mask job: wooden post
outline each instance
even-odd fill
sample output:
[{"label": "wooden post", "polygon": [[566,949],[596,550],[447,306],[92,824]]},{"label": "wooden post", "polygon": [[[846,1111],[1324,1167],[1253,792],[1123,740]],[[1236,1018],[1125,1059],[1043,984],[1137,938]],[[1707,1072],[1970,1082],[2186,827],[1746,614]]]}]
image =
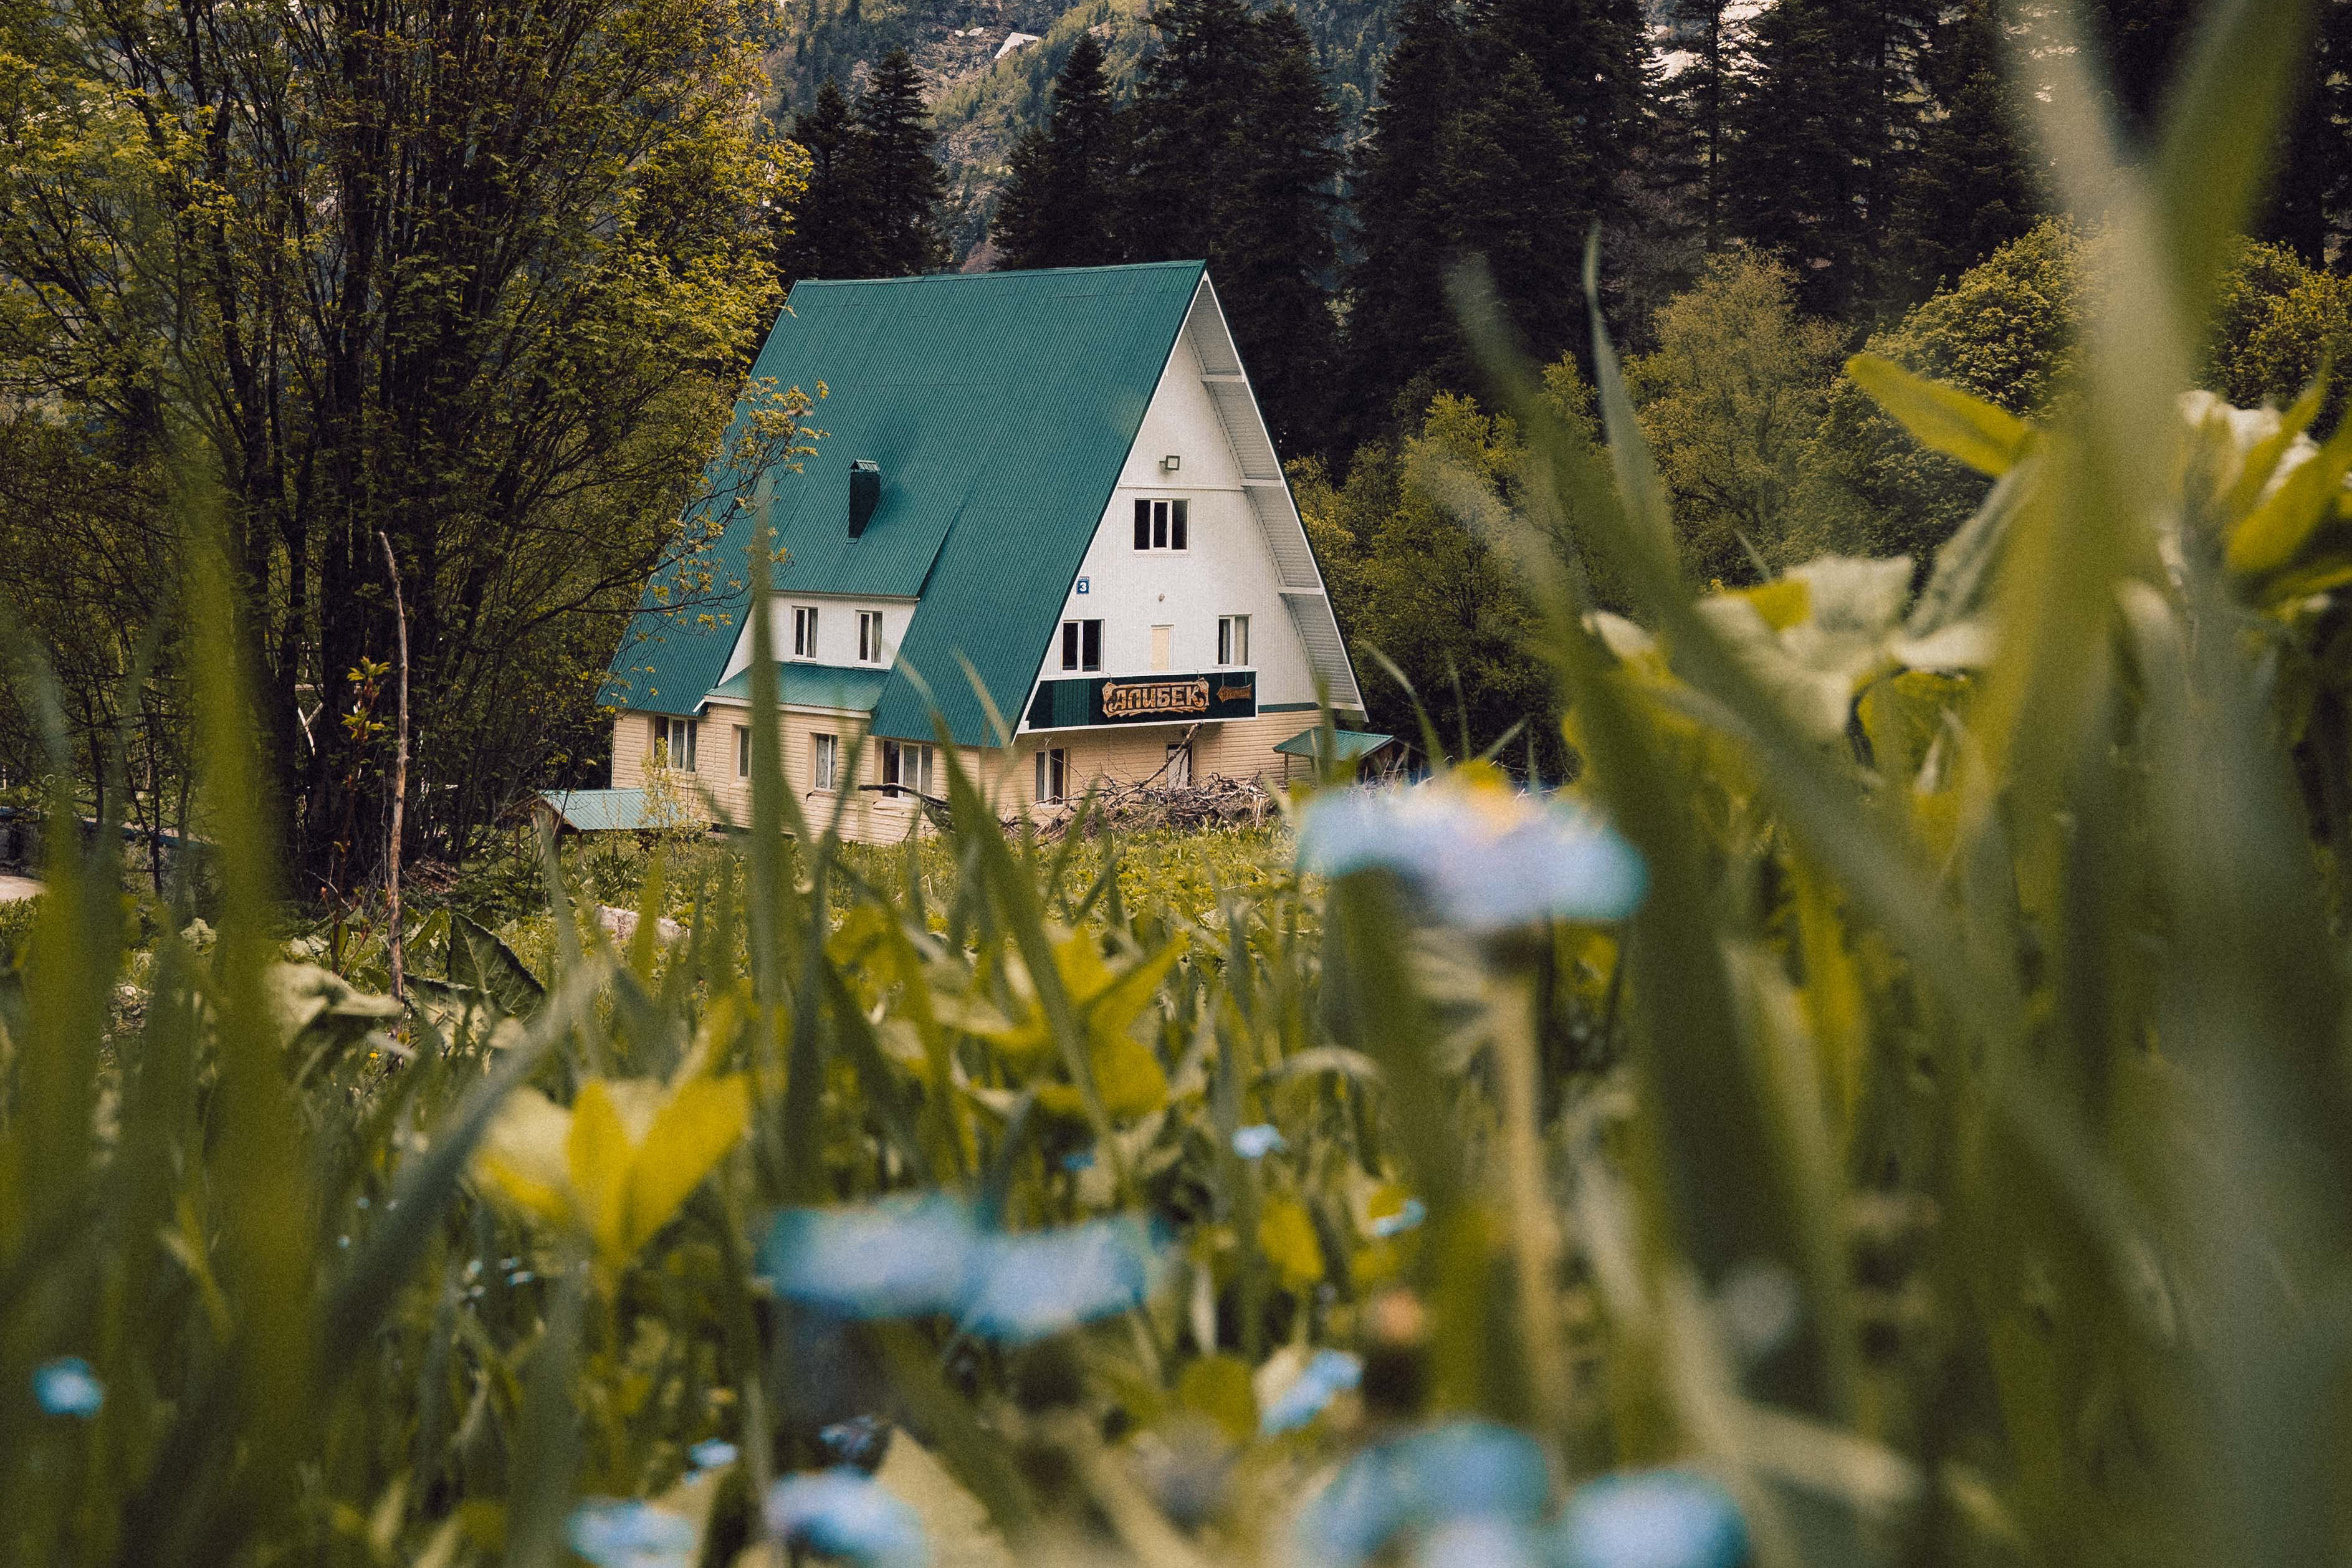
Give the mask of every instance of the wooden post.
[{"label": "wooden post", "polygon": [[395,1002],[404,999],[404,953],[400,879],[409,735],[408,677],[409,658],[401,578],[387,532],[379,531],[394,591],[398,634],[399,681],[395,760],[386,871],[387,879],[391,994]]}]

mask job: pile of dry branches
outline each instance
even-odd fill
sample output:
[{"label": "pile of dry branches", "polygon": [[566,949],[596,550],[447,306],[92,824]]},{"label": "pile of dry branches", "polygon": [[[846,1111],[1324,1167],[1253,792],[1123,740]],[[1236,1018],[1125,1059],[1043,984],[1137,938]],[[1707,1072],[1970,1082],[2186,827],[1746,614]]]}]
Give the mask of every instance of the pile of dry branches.
[{"label": "pile of dry branches", "polygon": [[1178,786],[1158,779],[1133,784],[1103,779],[1094,785],[1089,798],[1068,801],[1039,819],[1038,837],[1055,842],[1066,836],[1083,816],[1085,835],[1156,827],[1188,829],[1262,825],[1274,808],[1274,796],[1259,781],[1214,775]]}]

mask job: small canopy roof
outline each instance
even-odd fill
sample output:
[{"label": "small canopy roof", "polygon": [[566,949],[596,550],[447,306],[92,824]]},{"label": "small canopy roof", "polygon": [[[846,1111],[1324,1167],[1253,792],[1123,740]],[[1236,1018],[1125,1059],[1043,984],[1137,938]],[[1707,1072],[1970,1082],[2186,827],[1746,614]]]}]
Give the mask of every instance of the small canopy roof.
[{"label": "small canopy roof", "polygon": [[646,793],[642,787],[541,792],[536,805],[552,813],[560,827],[581,832],[646,831],[656,826],[648,818]]},{"label": "small canopy roof", "polygon": [[[856,712],[871,712],[877,705],[891,673],[887,668],[829,666],[799,661],[779,661],[777,665],[779,700],[785,706],[807,706]],[[750,703],[750,669],[746,668],[708,693],[704,700]]]},{"label": "small canopy roof", "polygon": [[[1395,737],[1387,734],[1339,729],[1330,732],[1337,761],[1351,763],[1358,762],[1395,742]],[[1305,730],[1275,746],[1276,752],[1313,759],[1323,753],[1325,732],[1319,725]]]}]

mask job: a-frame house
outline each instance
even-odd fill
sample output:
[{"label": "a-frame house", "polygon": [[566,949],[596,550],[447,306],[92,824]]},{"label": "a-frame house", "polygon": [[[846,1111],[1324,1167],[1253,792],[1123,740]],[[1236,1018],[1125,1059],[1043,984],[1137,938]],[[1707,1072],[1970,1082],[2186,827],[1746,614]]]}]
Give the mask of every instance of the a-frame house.
[{"label": "a-frame house", "polygon": [[[941,794],[935,718],[1007,810],[1078,795],[1093,779],[1278,776],[1328,700],[1339,725],[1360,724],[1361,696],[1314,556],[1203,263],[1185,263],[798,284],[760,356],[753,376],[830,392],[811,419],[823,433],[802,473],[782,475],[759,500],[784,552],[772,604],[787,783],[820,817],[845,794],[845,833],[866,840],[903,837],[919,811],[898,790]],[[755,512],[736,518],[716,547],[717,599],[677,581],[651,584],[605,687],[616,718],[612,784],[638,787],[653,757],[692,770],[723,813],[749,820],[749,656],[746,577]]]}]

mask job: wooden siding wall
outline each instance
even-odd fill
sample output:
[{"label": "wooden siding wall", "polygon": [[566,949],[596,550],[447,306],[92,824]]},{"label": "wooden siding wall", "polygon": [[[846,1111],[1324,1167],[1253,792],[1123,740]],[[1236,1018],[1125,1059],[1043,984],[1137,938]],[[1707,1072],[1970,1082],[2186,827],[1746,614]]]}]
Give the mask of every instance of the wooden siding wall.
[{"label": "wooden siding wall", "polygon": [[[1034,754],[1051,745],[1070,751],[1069,798],[1077,798],[1096,780],[1136,781],[1155,775],[1165,765],[1167,747],[1184,737],[1187,725],[1090,729],[1017,736],[1013,748],[961,749],[961,762],[1007,812],[1036,807]],[[881,782],[881,743],[869,741],[852,766],[852,752],[867,728],[866,717],[788,711],[782,715],[782,763],[787,784],[799,795],[802,811],[813,820],[829,820],[835,795],[810,789],[814,735],[826,732],[837,737],[844,787],[854,790],[842,825],[845,837],[863,842],[898,842],[920,816],[915,805],[853,788]],[[1201,725],[1192,739],[1193,777],[1259,778],[1278,789],[1286,760],[1272,748],[1314,721],[1311,712],[1290,711]],[[736,729],[749,726],[749,709],[713,705],[702,721],[697,746],[697,781],[721,811],[740,826],[751,821],[750,781],[736,776]],[[616,720],[611,783],[615,788],[642,787],[652,744],[651,716],[624,711]]]}]

